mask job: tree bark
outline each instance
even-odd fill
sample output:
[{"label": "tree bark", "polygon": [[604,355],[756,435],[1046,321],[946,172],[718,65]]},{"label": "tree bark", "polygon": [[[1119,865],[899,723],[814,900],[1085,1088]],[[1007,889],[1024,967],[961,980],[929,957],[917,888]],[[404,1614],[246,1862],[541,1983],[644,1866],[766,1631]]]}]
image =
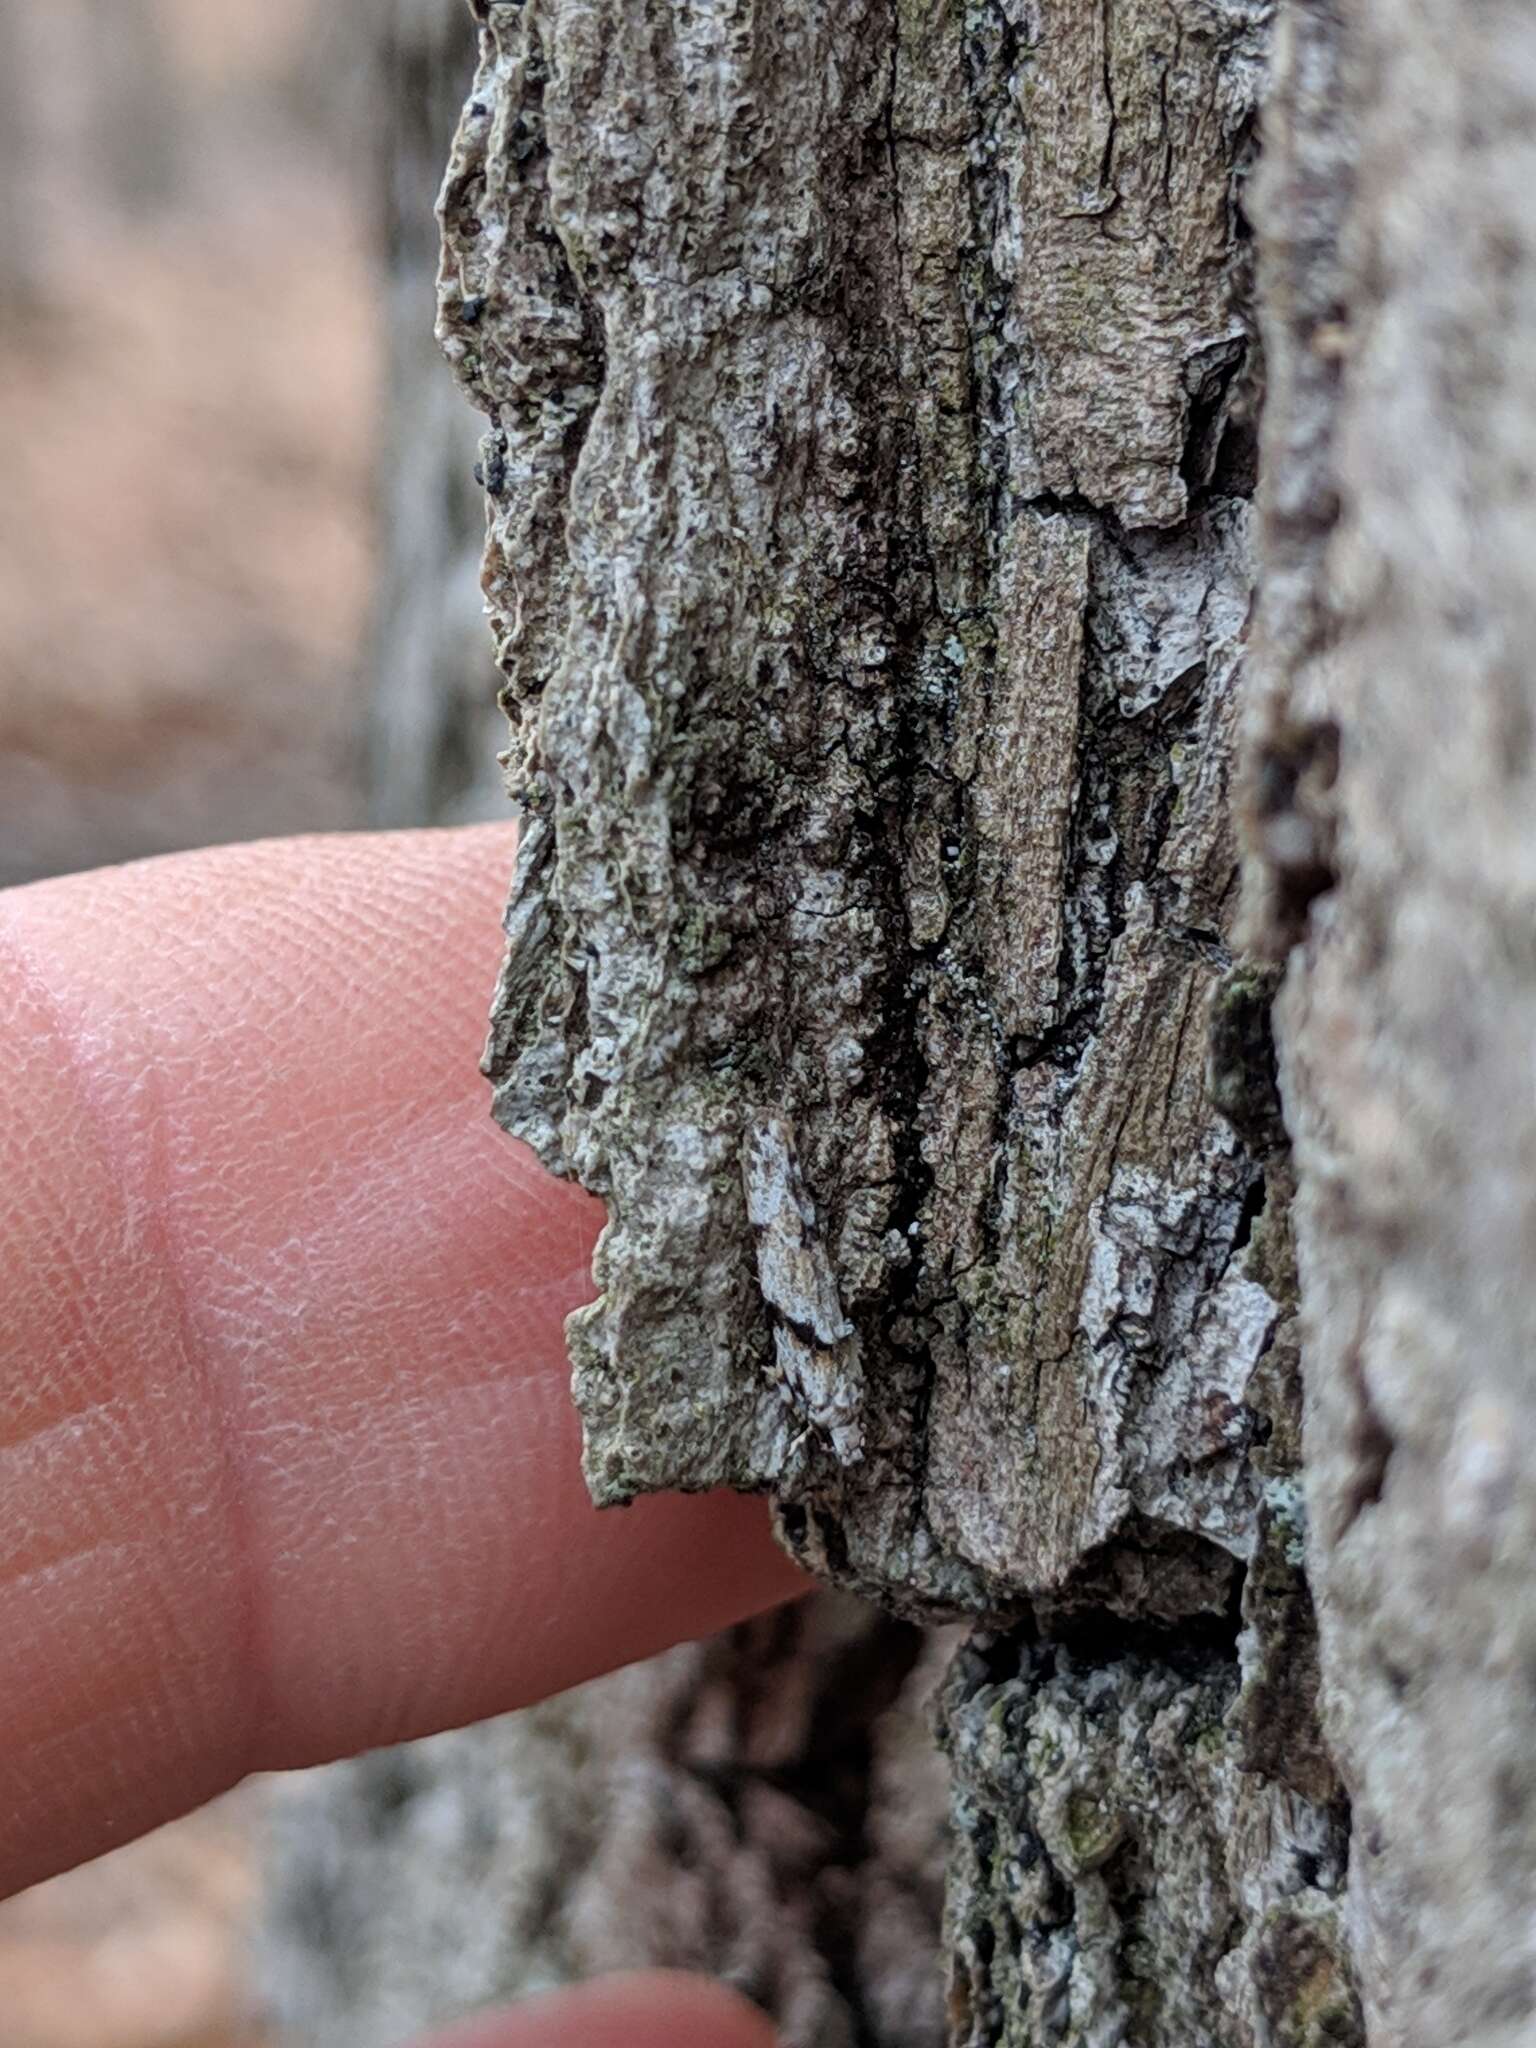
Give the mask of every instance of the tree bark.
[{"label": "tree bark", "polygon": [[[1037,1598],[1098,1609],[1154,1543],[1178,1558],[1161,1577],[1169,1616],[1225,1608],[1257,1507],[1237,1397],[1277,1318],[1233,1257],[1259,1174],[1204,1095],[1203,1004],[1225,968],[1236,863],[1226,791],[1249,568],[1243,442],[1246,259],[1237,191],[1261,74],[1261,8],[1058,5],[968,34],[958,9],[798,8],[772,29],[729,7],[644,26],[629,8],[489,8],[483,73],[446,196],[448,347],[500,433],[488,583],[519,728],[527,827],[490,1065],[504,1122],[609,1200],[598,1303],[571,1330],[595,1494],[619,1500],[646,1486],[773,1485],[793,1547],[829,1574],[900,1604],[996,1614]],[[1137,1361],[1178,1356],[1186,1401]]]},{"label": "tree bark", "polygon": [[[924,1714],[942,1669],[942,1640],[830,1594],[786,1615],[665,1657],[527,1713],[304,1777],[275,1794],[259,1977],[280,2036],[310,2048],[380,2048],[463,2012],[606,1969],[664,1964],[728,1977],[775,2015],[787,2044],[937,2048],[944,2032],[940,1932],[947,1784]],[[473,24],[455,0],[403,0],[370,17],[389,297],[389,444],[383,459],[380,602],[370,727],[370,809],[380,824],[447,822],[506,810],[496,751],[505,734],[475,589],[484,534],[473,419],[445,372],[430,330],[439,245],[431,210],[473,63]]]},{"label": "tree bark", "polygon": [[[594,1496],[725,1483],[773,1492],[785,1542],[826,1578],[921,1622],[968,1618],[937,1704],[950,1787],[946,2026],[963,2045],[1513,2048],[1536,2026],[1531,1429],[1536,1219],[1536,703],[1530,490],[1536,30],[1513,0],[1135,0],[702,0],[478,0],[481,59],[445,188],[442,335],[488,421],[489,593],[526,828],[488,1062],[501,1121],[608,1202],[597,1302],[571,1328]],[[894,1958],[931,1955],[933,1814],[911,1703],[933,1657],[908,1626],[827,1604],[402,1763],[357,1765],[331,1840],[370,1969],[388,1976],[399,1912],[360,1872],[395,1801],[402,1867],[494,1888],[496,1955],[469,1995],[632,1960],[688,1960],[735,1975],[798,2041],[928,2041],[940,2022]],[[522,1815],[572,1806],[544,1774],[595,1747],[566,1833],[536,1831],[531,1894],[495,1861]],[[332,2039],[361,2041],[370,1992],[352,1986]],[[688,1859],[729,1835],[739,1852],[690,1889]],[[1247,911],[1238,925],[1238,812],[1248,828]]]},{"label": "tree bark", "polygon": [[1272,202],[1276,380],[1267,463],[1269,549],[1255,807],[1267,872],[1266,933],[1277,950],[1296,942],[1281,1010],[1286,1110],[1296,1135],[1307,1358],[1309,1482],[1331,1734],[1355,1804],[1350,1906],[1373,2043],[1513,2048],[1536,2032],[1536,1707],[1531,1688],[1536,1621],[1528,1580],[1536,1511],[1532,1446],[1536,1215],[1536,721],[1536,522],[1529,483],[1536,442],[1532,376],[1536,301],[1536,25],[1525,7],[1408,0],[1350,7],[1294,6]]},{"label": "tree bark", "polygon": [[942,1731],[954,1768],[950,2024],[961,2041],[1315,2042],[1359,2038],[1342,1918],[1348,1814],[1316,1727],[1313,1628],[1301,1560],[1294,1279],[1264,975],[1233,952],[1238,866],[1230,799],[1251,566],[1255,374],[1245,193],[1269,21],[1257,0],[864,5],[664,9],[484,0],[481,65],[445,190],[444,340],[490,421],[488,591],[513,721],[525,834],[489,1059],[501,1121],[607,1200],[597,1300],[570,1333],[595,1497],[722,1483],[773,1490],[785,1541],[825,1577],[919,1617],[970,1614],[984,1627],[946,1684]]}]

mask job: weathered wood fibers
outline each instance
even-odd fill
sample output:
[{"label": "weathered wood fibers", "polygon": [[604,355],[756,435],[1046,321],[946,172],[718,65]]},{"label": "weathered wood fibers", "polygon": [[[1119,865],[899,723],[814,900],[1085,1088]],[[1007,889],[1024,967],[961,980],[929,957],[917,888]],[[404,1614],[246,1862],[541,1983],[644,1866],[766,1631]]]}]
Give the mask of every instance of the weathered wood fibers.
[{"label": "weathered wood fibers", "polygon": [[1373,2042],[1384,2048],[1511,2048],[1536,2036],[1536,1617],[1529,1566],[1536,1532],[1536,1062],[1536,498],[1536,23],[1525,6],[1416,0],[1330,5],[1295,6],[1292,79],[1263,226],[1281,380],[1268,416],[1264,702],[1255,804],[1272,939],[1300,938],[1281,1010],[1286,1107],[1297,1136],[1299,1242],[1307,1329],[1308,1463],[1330,1729],[1356,1805],[1349,1893]]},{"label": "weathered wood fibers", "polygon": [[[772,1487],[789,1544],[826,1575],[914,1612],[967,1610],[1009,1628],[958,1668],[946,1709],[960,1826],[951,1909],[961,2039],[1164,2042],[1346,2039],[1355,2023],[1336,1916],[1345,1826],[1316,1732],[1294,1469],[1294,1351],[1284,1203],[1255,983],[1230,952],[1236,869],[1229,799],[1249,572],[1252,383],[1243,192],[1269,16],[1258,0],[750,7],[486,2],[480,68],[445,195],[444,339],[488,415],[489,595],[516,733],[513,775],[527,821],[490,1062],[502,1121],[608,1200],[598,1302],[572,1328],[590,1480],[601,1501],[677,1484]],[[1087,1787],[1111,1850],[1074,1850],[1057,1821]],[[1227,1048],[1257,1047],[1257,1070],[1204,1076],[1212,997]],[[1072,1738],[1031,1767],[1026,1732],[1043,1713]],[[1025,1742],[994,1768],[984,1731],[997,1718]],[[1214,1104],[1258,1107],[1240,1140]]]}]

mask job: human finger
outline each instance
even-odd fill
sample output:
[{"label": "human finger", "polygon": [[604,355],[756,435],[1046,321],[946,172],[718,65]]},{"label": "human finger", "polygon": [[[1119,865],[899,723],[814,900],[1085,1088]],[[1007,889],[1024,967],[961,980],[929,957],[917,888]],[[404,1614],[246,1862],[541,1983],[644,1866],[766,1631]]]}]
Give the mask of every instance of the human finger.
[{"label": "human finger", "polygon": [[709,1980],[676,1972],[652,1972],[603,1978],[581,1986],[541,1994],[503,2012],[481,2016],[434,2038],[421,2048],[772,2048],[775,2033],[767,2019],[737,1994]]},{"label": "human finger", "polygon": [[314,1761],[487,1715],[763,1608],[803,1584],[772,1545],[762,1504],[723,1497],[653,1500],[601,1517],[587,1506],[566,1382],[562,1319],[585,1296],[598,1207],[492,1128],[477,1065],[512,836],[497,829],[273,842],[182,856],[35,886],[0,899],[0,1200],[5,1212],[0,1379],[0,1890],[30,1881],[199,1802],[246,1771]]}]

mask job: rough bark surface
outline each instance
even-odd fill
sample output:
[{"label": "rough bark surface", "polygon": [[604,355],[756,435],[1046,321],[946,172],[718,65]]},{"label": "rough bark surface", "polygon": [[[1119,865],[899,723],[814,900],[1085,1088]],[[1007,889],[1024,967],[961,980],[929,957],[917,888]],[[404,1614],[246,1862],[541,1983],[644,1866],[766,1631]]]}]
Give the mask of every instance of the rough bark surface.
[{"label": "rough bark surface", "polygon": [[[472,2009],[609,1968],[669,1964],[732,1980],[771,2012],[786,2048],[938,2048],[944,2033],[940,1934],[948,1784],[920,1709],[935,1689],[941,1658],[917,1631],[831,1594],[776,1623],[742,1630],[490,1725],[309,1775],[283,1790],[274,1823],[259,1979],[280,2038],[306,2048],[384,2048]],[[446,374],[430,330],[439,245],[431,209],[473,64],[474,26],[459,0],[398,0],[391,8],[364,7],[332,34],[378,38],[371,78],[386,190],[381,223],[388,262],[390,443],[383,455],[383,554],[370,747],[370,808],[379,822],[410,825],[506,813],[496,751],[505,738],[476,591],[484,532],[473,417]]]},{"label": "rough bark surface", "polygon": [[832,1577],[904,1605],[995,1613],[1034,1595],[1088,1599],[1158,1545],[1179,1557],[1164,1596],[1179,1611],[1224,1606],[1256,1514],[1241,1391],[1277,1316],[1236,1255],[1257,1171],[1205,1095],[1204,1003],[1226,964],[1235,864],[1227,785],[1248,574],[1245,432],[1229,431],[1249,349],[1238,187],[1260,82],[1265,9],[1255,3],[959,7],[640,10],[489,6],[481,73],[447,190],[444,332],[464,379],[493,416],[490,590],[514,715],[527,828],[490,1062],[503,1121],[609,1201],[598,1301],[571,1329],[593,1491],[604,1501],[661,1486],[773,1485],[793,1547]]},{"label": "rough bark surface", "polygon": [[1297,1474],[1299,1389],[1288,1180],[1267,1031],[1271,979],[1232,952],[1237,866],[1231,796],[1249,592],[1256,390],[1244,193],[1270,23],[1264,0],[802,0],[643,7],[630,0],[480,0],[481,62],[444,193],[443,340],[490,425],[482,455],[491,515],[486,575],[526,829],[488,1061],[501,1121],[608,1201],[597,1301],[571,1329],[595,1497],[724,1483],[772,1490],[786,1542],[826,1577],[915,1615],[971,1613],[988,1629],[953,1670],[941,1713],[954,1791],[950,2026],[962,2043],[1310,2044],[1361,2038],[1340,1916],[1349,1822],[1313,1714],[1316,1669]]},{"label": "rough bark surface", "polygon": [[1536,1293],[1528,1278],[1536,1228],[1536,578],[1536,406],[1536,23],[1523,5],[1397,0],[1345,7],[1311,1],[1292,10],[1291,74],[1264,221],[1279,366],[1269,414],[1264,689],[1254,800],[1270,941],[1301,939],[1281,1008],[1286,1104],[1297,1137],[1299,1242],[1306,1308],[1309,1478],[1330,1729],[1356,1805],[1349,1899],[1373,2039],[1385,2048],[1513,2048],[1536,2035],[1536,1622],[1529,1567],[1536,1530]]}]

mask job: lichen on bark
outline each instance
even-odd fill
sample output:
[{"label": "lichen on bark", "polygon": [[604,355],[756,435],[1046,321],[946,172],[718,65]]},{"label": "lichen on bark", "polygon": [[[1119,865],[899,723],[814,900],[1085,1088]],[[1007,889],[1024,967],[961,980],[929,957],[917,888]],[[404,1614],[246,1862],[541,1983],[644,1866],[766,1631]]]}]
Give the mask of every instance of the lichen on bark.
[{"label": "lichen on bark", "polygon": [[[1356,2018],[1338,1913],[1348,1822],[1315,1722],[1311,1615],[1301,1557],[1294,1286],[1264,981],[1233,950],[1239,864],[1231,797],[1252,578],[1257,373],[1246,193],[1271,18],[1263,0],[796,0],[784,5],[478,0],[482,57],[445,188],[440,336],[488,426],[486,590],[514,731],[509,774],[525,825],[487,1062],[502,1123],[607,1202],[595,1300],[570,1329],[594,1497],[726,1484],[772,1492],[785,1542],[824,1577],[916,1617],[971,1614],[987,1627],[983,1683],[958,1672],[944,1718],[957,1770],[951,1919],[966,2041],[1120,2039],[1184,2048],[1195,1993],[1144,1989],[1219,1960],[1198,2020],[1214,2043],[1351,2040]],[[986,1841],[1044,1842],[1058,1791],[1103,1777],[1119,1864],[1052,1850],[1052,1877]],[[981,1767],[975,1719],[991,1686],[1023,1729],[1056,1711],[1066,1775]],[[1060,1997],[1020,1952],[1044,1943],[1080,1993]]]},{"label": "lichen on bark", "polygon": [[1345,1839],[1328,1808],[1249,1768],[1233,1709],[1238,1680],[1228,1642],[1183,1631],[1178,1641],[1148,1632],[1139,1643],[1094,1638],[975,1644],[956,1660],[945,1699],[944,1730],[954,1772],[958,1843],[947,1931],[952,1951],[951,2040],[961,2048],[997,2043],[1023,2048],[1046,2042],[1259,2043],[1309,2048],[1361,2039],[1338,1896],[1343,1887]]}]

